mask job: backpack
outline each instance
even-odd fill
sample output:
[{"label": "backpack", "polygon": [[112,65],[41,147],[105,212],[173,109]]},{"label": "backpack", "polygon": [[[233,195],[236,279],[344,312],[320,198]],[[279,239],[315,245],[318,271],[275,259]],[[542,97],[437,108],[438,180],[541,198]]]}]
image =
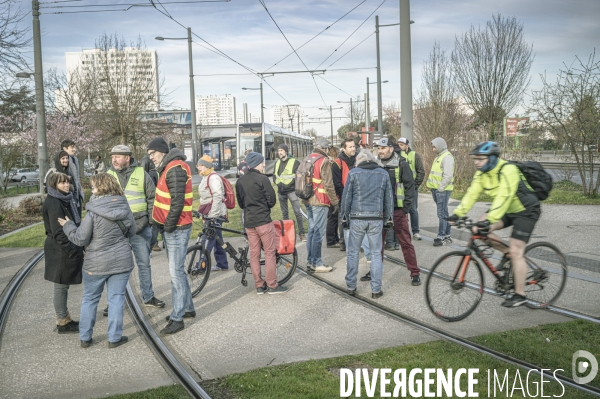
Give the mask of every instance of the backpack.
[{"label": "backpack", "polygon": [[[545,170],[540,163],[533,161],[518,162],[514,161],[509,161],[504,165],[513,164],[518,168],[525,178],[530,187],[534,190],[537,197],[540,201],[547,199],[553,187],[552,177]],[[504,164],[498,172],[498,178],[500,178],[500,173]]]},{"label": "backpack", "polygon": [[314,194],[312,180],[313,175],[314,171],[314,164],[320,159],[324,158],[324,155],[314,156],[311,154],[304,158],[298,167],[296,172],[295,185],[295,192],[297,196],[301,199],[307,200],[311,198]]},{"label": "backpack", "polygon": [[[223,202],[226,206],[227,209],[234,209],[236,204],[235,199],[235,193],[231,184],[226,178],[217,174],[220,178],[223,184],[224,189],[224,193]],[[212,196],[212,192],[208,183],[210,176],[207,179],[207,186]]]}]

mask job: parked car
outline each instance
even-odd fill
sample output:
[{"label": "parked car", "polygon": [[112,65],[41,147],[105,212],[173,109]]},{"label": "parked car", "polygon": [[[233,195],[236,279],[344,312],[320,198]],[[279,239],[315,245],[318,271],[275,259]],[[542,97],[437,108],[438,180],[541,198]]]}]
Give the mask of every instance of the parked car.
[{"label": "parked car", "polygon": [[13,181],[17,182],[19,181],[23,183],[27,182],[29,180],[35,180],[35,181],[39,180],[39,170],[31,168],[22,168],[15,171],[11,171],[10,178]]}]

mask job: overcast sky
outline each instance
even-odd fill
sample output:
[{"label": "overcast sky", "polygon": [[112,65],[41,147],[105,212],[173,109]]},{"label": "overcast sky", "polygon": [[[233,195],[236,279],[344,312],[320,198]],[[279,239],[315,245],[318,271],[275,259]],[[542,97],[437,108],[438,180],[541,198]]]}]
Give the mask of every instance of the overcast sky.
[{"label": "overcast sky", "polygon": [[[160,60],[159,71],[165,82],[165,90],[175,108],[189,108],[188,63],[187,43],[183,41],[156,41],[154,37],[185,37],[187,33],[178,22],[236,61],[257,72],[265,71],[293,51],[258,0],[233,0],[229,2],[186,4],[163,4],[173,20],[151,7],[135,7],[126,12],[111,12],[64,14],[47,14],[57,12],[125,7],[49,8],[42,10],[41,21],[44,70],[52,67],[65,68],[65,52],[93,48],[95,39],[104,33],[116,34],[128,41],[141,37],[148,48],[157,50]],[[333,23],[353,8],[357,8],[297,52],[300,57],[292,55],[274,67],[270,71],[294,71],[310,69],[327,69],[326,75],[312,77],[308,73],[277,75],[266,79],[273,89],[264,84],[264,101],[266,105],[300,104],[310,117],[328,116],[328,112],[318,109],[366,93],[366,77],[376,82],[376,69],[375,30],[375,15],[379,15],[380,25],[399,22],[399,0],[264,0],[273,17],[294,48],[298,47]],[[585,59],[600,43],[600,0],[412,0],[410,18],[416,22],[411,26],[413,83],[415,92],[420,86],[421,66],[436,40],[450,53],[456,36],[468,30],[471,25],[482,26],[496,13],[515,17],[524,24],[525,40],[532,44],[535,53],[530,90],[540,87],[540,72],[552,75],[579,56]],[[260,79],[235,63],[197,44],[193,45],[194,75],[235,74],[230,75],[194,77],[196,95],[233,94],[239,104],[248,103],[251,114],[258,115],[260,111],[259,91],[243,91],[240,87],[258,87]],[[400,101],[399,47],[399,27],[381,28],[382,80],[389,80],[382,86],[383,104]],[[83,0],[48,4],[44,6],[72,6],[129,3],[121,0]],[[311,125],[321,134],[329,134],[328,123]],[[376,85],[371,85],[372,113],[376,110]],[[343,116],[343,110],[337,110],[334,115]],[[137,0],[130,3],[144,4],[145,0]],[[194,41],[209,47],[195,36]],[[343,71],[334,69],[369,68]],[[335,130],[342,121],[334,121]]]}]

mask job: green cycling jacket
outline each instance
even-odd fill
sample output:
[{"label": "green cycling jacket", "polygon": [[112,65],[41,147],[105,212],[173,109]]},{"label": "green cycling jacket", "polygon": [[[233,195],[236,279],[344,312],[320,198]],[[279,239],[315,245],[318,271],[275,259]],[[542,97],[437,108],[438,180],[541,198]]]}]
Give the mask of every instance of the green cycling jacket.
[{"label": "green cycling jacket", "polygon": [[517,166],[510,164],[505,160],[499,159],[497,165],[491,171],[485,172],[477,171],[470,186],[458,207],[454,210],[454,214],[460,217],[465,216],[473,206],[483,191],[494,199],[488,212],[487,220],[492,224],[498,221],[506,214],[511,214],[520,212],[532,206],[539,205],[539,201],[535,193],[527,183],[527,182]]}]

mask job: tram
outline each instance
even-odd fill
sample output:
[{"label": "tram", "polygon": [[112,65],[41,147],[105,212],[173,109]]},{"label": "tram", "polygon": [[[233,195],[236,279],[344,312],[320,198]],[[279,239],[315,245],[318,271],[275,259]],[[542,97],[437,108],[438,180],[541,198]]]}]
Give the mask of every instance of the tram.
[{"label": "tram", "polygon": [[239,157],[243,157],[247,150],[261,153],[265,158],[266,163],[265,174],[270,175],[274,174],[274,169],[277,158],[277,147],[281,144],[286,144],[289,149],[289,155],[297,159],[301,160],[312,152],[313,144],[313,138],[266,123],[245,123],[238,125],[237,138],[236,136],[237,148],[237,153]]}]

